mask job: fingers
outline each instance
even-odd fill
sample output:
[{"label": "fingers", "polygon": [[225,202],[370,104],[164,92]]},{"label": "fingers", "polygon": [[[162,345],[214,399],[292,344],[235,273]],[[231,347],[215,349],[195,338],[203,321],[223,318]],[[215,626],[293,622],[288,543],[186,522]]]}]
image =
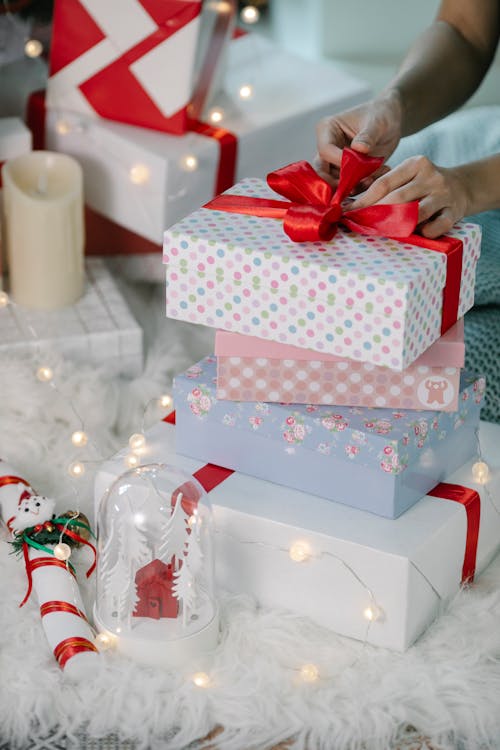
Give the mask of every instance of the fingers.
[{"label": "fingers", "polygon": [[346,142],[346,138],[344,133],[333,118],[326,118],[318,123],[316,132],[317,136],[317,147],[319,156],[325,163],[334,165],[339,167],[342,159],[342,149]]},{"label": "fingers", "polygon": [[421,227],[421,234],[425,237],[432,239],[436,238],[450,231],[454,224],[457,218],[454,214],[451,208],[445,208],[433,219],[424,223]]},{"label": "fingers", "polygon": [[417,200],[422,196],[417,194],[419,189],[412,183],[417,173],[417,167],[413,160],[409,159],[376,179],[365,192],[353,204],[352,208],[361,208],[378,203],[390,203],[407,202],[410,200]]}]

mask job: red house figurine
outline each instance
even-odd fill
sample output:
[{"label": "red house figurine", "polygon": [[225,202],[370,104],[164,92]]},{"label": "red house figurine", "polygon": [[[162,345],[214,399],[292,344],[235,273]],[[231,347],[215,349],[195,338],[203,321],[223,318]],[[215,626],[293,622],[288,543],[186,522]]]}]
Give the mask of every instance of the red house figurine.
[{"label": "red house figurine", "polygon": [[176,618],[178,614],[178,601],[173,595],[172,591],[174,570],[172,565],[155,559],[137,572],[135,577],[138,599],[133,616],[138,617],[147,617],[155,619],[166,618]]}]

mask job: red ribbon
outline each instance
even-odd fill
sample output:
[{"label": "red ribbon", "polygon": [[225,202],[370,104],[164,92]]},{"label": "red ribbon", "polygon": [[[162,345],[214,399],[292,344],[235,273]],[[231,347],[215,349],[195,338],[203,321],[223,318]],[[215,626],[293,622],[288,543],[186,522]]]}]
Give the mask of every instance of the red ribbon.
[{"label": "red ribbon", "polygon": [[49,565],[59,567],[70,572],[73,576],[75,575],[71,569],[67,566],[65,562],[53,557],[34,558],[33,560],[29,560],[29,551],[28,546],[25,542],[23,545],[23,553],[27,578],[28,580],[28,590],[23,600],[18,607],[22,607],[28,600],[31,594],[32,588],[32,572],[36,570],[40,567],[44,567]]},{"label": "red ribbon", "polygon": [[78,609],[74,604],[59,600],[51,600],[43,603],[40,607],[40,615],[42,618],[47,615],[58,612],[63,612],[72,614],[81,618],[88,623],[88,620],[84,612]]},{"label": "red ribbon", "polygon": [[418,246],[444,253],[447,257],[446,283],[443,298],[441,333],[445,332],[457,321],[461,279],[463,248],[462,242],[455,238],[445,236],[437,240],[430,240],[414,234],[418,219],[418,202],[414,201],[404,204],[381,204],[348,211],[342,204],[359,182],[374,172],[382,163],[383,159],[367,156],[346,148],[343,152],[338,186],[335,193],[328,183],[319,176],[308,162],[302,161],[291,164],[269,174],[267,180],[270,187],[289,200],[264,199],[238,195],[220,195],[203,206],[213,210],[270,218],[282,219],[285,233],[295,242],[327,241],[333,238],[340,224],[363,235],[374,235],[393,238]]},{"label": "red ribbon", "polygon": [[284,201],[228,195],[217,197],[204,206],[210,209],[284,219],[284,232],[295,242],[328,241],[334,237],[339,223],[364,235],[375,235],[398,238],[407,237],[414,231],[418,220],[418,201],[401,204],[376,205],[361,209],[345,210],[342,203],[360,181],[374,172],[384,161],[380,158],[366,156],[347,148],[343,150],[338,186],[334,193],[331,186],[317,174],[311,165],[305,161],[296,162],[268,174],[267,180],[270,187],[289,201]]},{"label": "red ribbon", "polygon": [[467,522],[466,542],[462,572],[462,583],[464,584],[473,582],[475,573],[477,550],[480,522],[481,501],[478,492],[475,490],[464,486],[447,483],[440,483],[433,490],[427,493],[431,496],[459,502],[465,507]]},{"label": "red ribbon", "polygon": [[54,650],[54,655],[60,666],[63,669],[68,660],[77,654],[87,651],[98,652],[98,650],[94,644],[86,638],[80,637],[69,637],[58,644]]},{"label": "red ribbon", "polygon": [[89,568],[86,573],[87,578],[91,576],[95,569],[96,565],[96,548],[92,543],[85,539],[79,534],[73,531],[66,526],[61,524],[55,524],[56,528],[65,535],[71,538],[77,542],[77,543],[87,545],[91,550],[93,554],[93,562]]}]

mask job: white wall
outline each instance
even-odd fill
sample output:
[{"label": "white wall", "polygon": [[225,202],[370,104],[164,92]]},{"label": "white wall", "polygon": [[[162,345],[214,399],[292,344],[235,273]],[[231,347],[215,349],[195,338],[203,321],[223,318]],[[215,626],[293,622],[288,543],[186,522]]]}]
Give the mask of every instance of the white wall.
[{"label": "white wall", "polygon": [[[343,67],[370,83],[373,90],[377,91],[389,80],[412,41],[431,21],[439,5],[438,0],[272,0],[269,27],[269,34],[289,50],[312,59],[324,57],[335,60]],[[474,103],[500,103],[500,53],[480,89],[470,102]]]}]

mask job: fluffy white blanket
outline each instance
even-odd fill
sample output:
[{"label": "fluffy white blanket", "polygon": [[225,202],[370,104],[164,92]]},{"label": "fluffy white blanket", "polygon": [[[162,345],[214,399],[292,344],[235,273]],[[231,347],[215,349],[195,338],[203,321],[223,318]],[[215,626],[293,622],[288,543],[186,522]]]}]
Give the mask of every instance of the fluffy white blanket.
[{"label": "fluffy white blanket", "polygon": [[[114,733],[125,739],[134,739],[137,748],[182,748],[219,725],[225,728],[215,741],[219,750],[261,750],[292,737],[300,750],[381,750],[423,747],[437,750],[498,748],[500,744],[500,560],[495,561],[472,589],[461,592],[415,647],[403,655],[369,647],[336,636],[301,618],[284,612],[260,610],[248,598],[228,597],[223,601],[223,639],[217,654],[210,689],[199,689],[182,676],[136,666],[107,651],[89,683],[73,685],[62,675],[45,641],[34,600],[18,609],[27,584],[23,567],[2,540],[0,544],[0,747],[23,748],[56,730],[74,740],[83,725],[92,738]],[[34,363],[9,360],[0,362],[0,456],[16,466],[40,491],[57,497],[59,510],[75,507],[77,502],[66,468],[73,454],[69,436],[77,426],[70,403],[83,415],[97,469],[99,458],[110,456],[141,424],[144,404],[169,387],[171,375],[211,350],[211,335],[202,329],[164,320],[161,287],[127,286],[127,296],[145,328],[150,350],[143,375],[131,383],[108,377],[105,372],[61,362],[56,366],[55,389],[34,379]],[[80,508],[92,515],[92,470],[81,481]],[[307,661],[319,665],[320,679],[312,684],[297,681],[297,669]],[[159,416],[149,410],[145,420],[150,423]],[[87,600],[92,598],[91,585],[86,591]]]}]

